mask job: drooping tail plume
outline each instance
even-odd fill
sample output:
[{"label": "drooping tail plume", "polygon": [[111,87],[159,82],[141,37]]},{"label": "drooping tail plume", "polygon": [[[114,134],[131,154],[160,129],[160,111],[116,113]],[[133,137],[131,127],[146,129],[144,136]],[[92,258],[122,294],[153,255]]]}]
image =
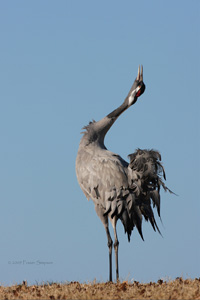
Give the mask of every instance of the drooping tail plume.
[{"label": "drooping tail plume", "polygon": [[[157,208],[157,212],[160,218],[160,187],[162,186],[165,191],[173,192],[167,188],[162,179],[166,180],[166,176],[164,168],[161,162],[161,156],[159,152],[154,150],[145,150],[137,149],[135,153],[129,155],[130,161],[128,168],[129,186],[132,191],[134,196],[127,198],[127,204],[129,209],[129,213],[132,225],[132,227],[136,226],[142,238],[143,238],[141,226],[142,221],[140,216],[136,218],[135,213],[136,212],[135,205],[140,211],[141,215],[143,215],[146,221],[150,221],[151,224],[154,230],[160,232],[155,219],[151,204]],[[134,209],[130,208],[134,206]],[[138,220],[141,220],[139,223]]]}]

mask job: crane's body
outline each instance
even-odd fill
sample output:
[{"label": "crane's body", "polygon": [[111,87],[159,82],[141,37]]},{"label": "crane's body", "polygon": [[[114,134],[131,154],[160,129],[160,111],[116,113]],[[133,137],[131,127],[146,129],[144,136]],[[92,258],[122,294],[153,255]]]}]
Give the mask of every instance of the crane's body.
[{"label": "crane's body", "polygon": [[159,196],[160,184],[165,190],[169,190],[162,181],[161,176],[165,177],[164,170],[160,162],[161,158],[159,152],[152,150],[142,150],[138,149],[134,154],[129,155],[130,159],[130,163],[127,162],[118,155],[107,150],[104,144],[104,139],[107,132],[120,115],[133,104],[136,102],[138,97],[144,92],[145,88],[143,81],[143,68],[139,68],[137,77],[128,95],[122,105],[98,122],[92,121],[89,125],[84,127],[83,136],[80,143],[76,161],[76,172],[78,181],[81,188],[88,200],[92,199],[95,205],[95,209],[105,228],[108,240],[109,254],[109,280],[112,281],[112,247],[113,243],[110,234],[108,224],[108,218],[114,230],[115,240],[114,244],[116,269],[116,278],[119,279],[118,255],[118,247],[119,243],[116,230],[116,222],[120,219],[128,236],[129,242],[133,228],[136,226],[143,240],[142,227],[142,216],[151,222],[153,229],[160,232],[156,223],[151,205],[156,206],[160,217],[160,194]]}]

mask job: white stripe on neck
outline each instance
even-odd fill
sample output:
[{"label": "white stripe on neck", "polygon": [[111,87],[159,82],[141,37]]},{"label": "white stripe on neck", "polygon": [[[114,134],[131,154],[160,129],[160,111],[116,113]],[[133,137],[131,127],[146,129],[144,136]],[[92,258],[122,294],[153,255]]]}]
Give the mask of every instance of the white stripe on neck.
[{"label": "white stripe on neck", "polygon": [[140,86],[137,87],[137,88],[132,91],[128,99],[128,104],[130,107],[133,103],[135,96],[139,90],[140,88]]}]

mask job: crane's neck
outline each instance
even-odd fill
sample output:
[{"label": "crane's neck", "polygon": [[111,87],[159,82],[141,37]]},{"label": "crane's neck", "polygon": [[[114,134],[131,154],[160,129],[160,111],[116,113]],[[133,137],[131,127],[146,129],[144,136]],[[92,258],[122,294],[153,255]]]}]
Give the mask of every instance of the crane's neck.
[{"label": "crane's neck", "polygon": [[120,104],[120,106],[105,117],[99,121],[95,123],[95,130],[97,133],[100,139],[99,141],[103,143],[104,143],[104,139],[106,134],[111,127],[120,115],[126,110],[134,103],[135,103],[137,99],[135,99],[135,102],[130,100],[130,94],[125,100],[121,106]]},{"label": "crane's neck", "polygon": [[140,87],[136,87],[137,83],[136,79],[128,95],[124,101],[120,106],[98,122],[92,122],[87,126],[85,127],[86,131],[81,142],[82,146],[97,145],[101,147],[101,148],[105,148],[104,141],[104,139],[108,131],[120,115],[127,109],[137,101],[137,93],[139,88],[140,90]]},{"label": "crane's neck", "polygon": [[122,105],[121,105],[116,109],[106,116],[109,118],[114,119],[114,121],[130,106],[129,103],[128,99],[126,98]]},{"label": "crane's neck", "polygon": [[98,122],[89,122],[91,123],[87,126],[83,128],[87,129],[81,141],[81,145],[84,147],[86,146],[93,145],[91,146],[97,145],[105,149],[104,140],[106,134],[111,127],[120,115],[127,109],[136,102],[138,97],[144,92],[145,88],[145,86],[143,82],[143,69],[141,69],[141,74],[140,71],[140,67],[138,70],[138,75],[133,84],[128,94],[128,95],[124,101],[120,106]]}]

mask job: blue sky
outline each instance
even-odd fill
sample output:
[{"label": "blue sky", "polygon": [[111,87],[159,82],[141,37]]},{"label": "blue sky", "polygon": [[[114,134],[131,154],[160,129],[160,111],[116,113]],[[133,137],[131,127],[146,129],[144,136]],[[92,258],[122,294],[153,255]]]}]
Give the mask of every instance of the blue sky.
[{"label": "blue sky", "polygon": [[109,132],[105,141],[108,149],[121,155],[124,159],[137,148],[155,148],[161,152],[167,176],[167,186],[180,196],[179,197],[162,192],[161,213],[163,224],[157,219],[163,238],[152,230],[150,224],[143,222],[144,243],[141,239],[137,231],[133,233],[129,244],[120,221],[117,227],[120,244],[119,249],[120,279],[137,280],[143,282],[154,281],[161,278],[172,279],[181,276],[192,278],[199,277],[200,263],[200,236],[199,223],[200,201],[199,116],[199,62],[200,6],[199,1],[140,1],[22,1],[0,1],[0,36],[1,40],[0,55],[0,131],[1,141],[0,196],[1,200],[0,221],[1,248],[0,253],[0,284],[11,284],[25,280],[30,284],[52,281],[78,281],[85,282],[94,280],[103,281],[108,280],[108,253],[106,235],[103,227],[95,212],[92,201],[88,202],[78,185],[75,173],[75,161],[80,139],[81,128],[93,119],[99,120],[121,104],[125,98],[136,76],[138,65],[143,63],[146,91],[139,101],[121,116]]}]

